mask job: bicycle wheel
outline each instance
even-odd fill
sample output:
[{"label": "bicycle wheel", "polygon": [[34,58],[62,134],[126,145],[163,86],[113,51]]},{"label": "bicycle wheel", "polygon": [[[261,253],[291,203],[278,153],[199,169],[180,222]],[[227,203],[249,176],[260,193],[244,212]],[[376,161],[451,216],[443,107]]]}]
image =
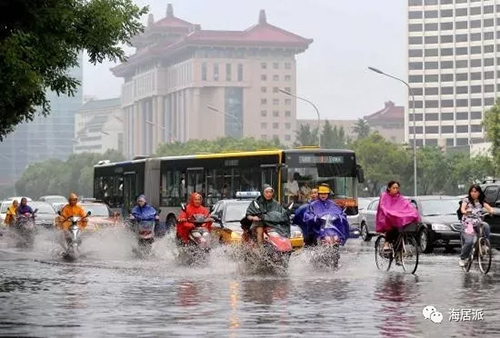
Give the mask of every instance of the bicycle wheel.
[{"label": "bicycle wheel", "polygon": [[412,274],[416,272],[418,266],[419,258],[419,252],[417,243],[415,239],[412,235],[405,235],[403,241],[403,245],[400,249],[401,255],[401,261],[403,268],[403,270]]},{"label": "bicycle wheel", "polygon": [[379,235],[375,243],[375,261],[378,269],[388,271],[390,268],[393,258],[393,252],[389,255],[385,254],[383,249],[385,245],[386,241],[386,237],[383,235]]},{"label": "bicycle wheel", "polygon": [[482,237],[481,237],[479,241],[479,245],[477,257],[478,257],[478,262],[480,270],[483,274],[487,274],[489,271],[491,266],[492,258],[492,251],[490,243],[486,238]]}]

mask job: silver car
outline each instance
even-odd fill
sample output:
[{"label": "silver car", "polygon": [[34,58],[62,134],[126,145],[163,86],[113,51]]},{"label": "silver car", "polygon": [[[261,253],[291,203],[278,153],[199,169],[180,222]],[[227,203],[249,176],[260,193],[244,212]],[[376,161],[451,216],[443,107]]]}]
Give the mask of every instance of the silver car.
[{"label": "silver car", "polygon": [[378,208],[379,198],[375,198],[369,203],[367,207],[363,209],[360,213],[360,226],[361,236],[364,241],[370,241],[373,235],[377,234],[376,233],[375,229],[377,209]]}]

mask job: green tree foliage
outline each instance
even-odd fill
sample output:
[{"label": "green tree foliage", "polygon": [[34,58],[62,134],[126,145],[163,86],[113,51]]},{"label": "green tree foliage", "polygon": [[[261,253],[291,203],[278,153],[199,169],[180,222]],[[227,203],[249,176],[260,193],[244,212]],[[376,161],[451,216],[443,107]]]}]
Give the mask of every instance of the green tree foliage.
[{"label": "green tree foliage", "polygon": [[349,140],[345,133],[343,126],[339,127],[335,126],[333,127],[327,119],[323,127],[321,138],[321,147],[328,149],[344,149],[348,147]]},{"label": "green tree foliage", "polygon": [[311,126],[308,124],[301,124],[299,128],[296,132],[296,140],[294,144],[296,146],[317,146],[318,144],[318,128],[316,127],[311,129]]},{"label": "green tree foliage", "polygon": [[495,105],[488,109],[485,113],[483,124],[487,135],[487,139],[492,143],[492,152],[495,159],[496,165],[496,173],[499,174],[500,172],[500,97],[496,97]]},{"label": "green tree foliage", "polygon": [[358,119],[354,127],[353,126],[353,131],[357,136],[357,138],[364,138],[368,137],[371,131],[370,127],[367,121],[363,119],[359,118]]},{"label": "green tree foliage", "polygon": [[165,156],[188,155],[203,153],[212,153],[234,151],[249,151],[263,149],[276,149],[280,148],[283,149],[284,147],[280,145],[278,140],[266,141],[268,140],[259,140],[252,138],[245,138],[239,139],[229,137],[219,138],[215,140],[192,140],[183,143],[179,142],[158,145],[155,155],[158,156]]},{"label": "green tree foliage", "polygon": [[131,37],[142,31],[143,27],[139,18],[147,12],[147,7],[140,8],[130,0],[62,0],[40,1],[17,0],[13,1],[2,1],[0,8],[0,94],[0,141],[20,123],[33,120],[38,109],[43,116],[50,114],[50,105],[45,96],[46,89],[58,93],[73,96],[80,83],[66,74],[69,69],[78,65],[78,54],[84,50],[88,53],[89,61],[94,64],[99,63],[106,59],[125,61],[124,50],[118,45],[130,42]]},{"label": "green tree foliage", "polygon": [[113,150],[109,150],[103,154],[87,153],[73,154],[65,161],[57,160],[53,159],[42,162],[32,164],[26,168],[21,177],[15,184],[16,190],[19,195],[28,196],[32,198],[37,198],[44,195],[67,195],[71,192],[75,192],[82,196],[92,196],[93,192],[93,166],[102,160],[109,160],[113,162],[125,160],[123,155]]}]

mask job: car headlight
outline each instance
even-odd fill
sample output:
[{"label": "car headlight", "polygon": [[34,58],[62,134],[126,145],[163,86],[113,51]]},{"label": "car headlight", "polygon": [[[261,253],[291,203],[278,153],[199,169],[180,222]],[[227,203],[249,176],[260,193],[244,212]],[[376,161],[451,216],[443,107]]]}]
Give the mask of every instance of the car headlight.
[{"label": "car headlight", "polygon": [[298,238],[302,237],[302,232],[298,230],[294,231],[292,231],[291,234],[291,236],[289,237],[294,238]]},{"label": "car headlight", "polygon": [[435,223],[431,225],[432,230],[437,231],[446,231],[450,230],[450,227],[448,225],[437,223]]}]

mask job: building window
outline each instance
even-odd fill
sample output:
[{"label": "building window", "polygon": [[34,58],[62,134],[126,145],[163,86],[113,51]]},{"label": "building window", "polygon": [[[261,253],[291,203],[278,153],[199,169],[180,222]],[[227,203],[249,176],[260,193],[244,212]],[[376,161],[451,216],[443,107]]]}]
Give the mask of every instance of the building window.
[{"label": "building window", "polygon": [[438,41],[439,37],[437,36],[426,36],[425,39],[425,44],[436,44],[440,41]]},{"label": "building window", "polygon": [[458,21],[460,22],[456,22],[455,27],[456,30],[461,29],[467,29],[468,27],[468,22],[466,21]]},{"label": "building window", "polygon": [[471,99],[471,106],[482,106],[482,99],[480,98],[474,98],[476,99]]},{"label": "building window", "polygon": [[463,126],[459,125],[461,126],[456,126],[456,129],[457,133],[467,133],[469,132],[468,128],[469,130],[468,126]]},{"label": "building window", "polygon": [[422,57],[423,55],[423,51],[420,49],[415,49],[413,50],[409,50],[409,57]]},{"label": "building window", "polygon": [[285,117],[291,117],[291,112],[292,111],[289,110],[285,111]]},{"label": "building window", "polygon": [[285,87],[285,91],[289,93],[293,92],[291,91],[291,87]]},{"label": "building window", "polygon": [[273,129],[279,129],[279,123],[275,123],[277,122],[273,123]]},{"label": "building window", "polygon": [[484,53],[493,53],[494,51],[494,45],[486,45],[483,47]]},{"label": "building window", "polygon": [[426,133],[431,134],[438,134],[439,132],[439,127],[437,126],[427,126],[426,129]]},{"label": "building window", "polygon": [[479,72],[475,72],[470,74],[470,79],[473,80],[481,80],[482,78],[482,74]]},{"label": "building window", "polygon": [[459,81],[467,81],[468,79],[468,73],[460,73],[456,74],[456,79],[457,83]]},{"label": "building window", "polygon": [[421,19],[422,17],[422,12],[420,11],[409,11],[408,16],[409,19]]},{"label": "building window", "polygon": [[441,48],[441,56],[449,56],[453,55],[453,49],[451,48]]},{"label": "building window", "polygon": [[456,89],[456,93],[459,94],[467,94],[468,92],[468,87],[466,86],[458,86]]},{"label": "building window", "polygon": [[453,133],[454,131],[454,126],[441,126],[441,133]]},{"label": "building window", "polygon": [[421,83],[423,80],[423,76],[421,75],[410,75],[409,78],[409,82],[414,83]]},{"label": "building window", "polygon": [[441,10],[440,12],[440,16],[443,17],[452,17],[453,15],[453,11],[450,9],[444,9],[446,10]]},{"label": "building window", "polygon": [[481,39],[481,33],[471,33],[470,36],[470,40],[473,41],[480,41]]},{"label": "building window", "polygon": [[285,99],[285,105],[289,106],[290,104],[291,106],[291,99]]},{"label": "building window", "polygon": [[440,24],[441,31],[448,30],[453,30],[453,22],[444,22]]},{"label": "building window", "polygon": [[290,69],[291,69],[291,63],[290,62],[286,62],[284,65],[286,70],[287,68],[287,70]]},{"label": "building window", "polygon": [[494,85],[485,85],[484,88],[484,92],[494,92]]},{"label": "building window", "polygon": [[467,107],[468,105],[468,99],[456,99],[455,105],[457,106],[455,107]]},{"label": "building window", "polygon": [[457,60],[459,61],[455,61],[455,68],[467,68],[468,66],[468,60]]},{"label": "building window", "polygon": [[468,54],[468,50],[467,47],[460,47],[455,49],[455,54],[458,55],[466,55]]},{"label": "building window", "polygon": [[451,43],[455,40],[453,40],[453,35],[443,35],[445,36],[441,36],[440,39],[441,43]]},{"label": "building window", "polygon": [[431,10],[429,11],[425,11],[424,13],[424,17],[427,18],[437,18],[438,16],[438,11],[436,10]]},{"label": "building window", "polygon": [[433,31],[437,31],[438,29],[438,24],[436,23],[428,23],[424,25],[424,28],[426,32]]},{"label": "building window", "polygon": [[231,81],[232,79],[232,65],[230,64],[226,64],[226,81]]},{"label": "building window", "polygon": [[266,93],[267,91],[267,87],[261,87],[261,93]]},{"label": "building window", "polygon": [[454,114],[452,113],[442,113],[441,116],[441,120],[446,121],[450,121],[454,120]]},{"label": "building window", "polygon": [[441,100],[441,105],[442,109],[444,107],[453,107],[454,105],[454,104],[453,100]]},{"label": "building window", "polygon": [[412,32],[421,32],[422,30],[422,24],[420,23],[418,24],[409,24],[409,31]]},{"label": "building window", "polygon": [[243,66],[242,64],[238,64],[238,81],[243,81]]},{"label": "building window", "polygon": [[[487,71],[489,72],[484,72],[484,79],[486,80],[495,78],[494,77],[494,72],[492,71]],[[476,73],[472,73],[471,75],[475,74]],[[479,76],[480,78],[480,75]]]},{"label": "building window", "polygon": [[470,92],[473,93],[480,93],[482,92],[481,85],[474,85],[476,86],[471,86],[470,88]]},{"label": "building window", "polygon": [[267,69],[267,63],[265,62],[261,62],[261,69]]},{"label": "building window", "polygon": [[409,37],[409,41],[408,41],[410,45],[413,44],[422,44],[422,37]]},{"label": "building window", "polygon": [[481,28],[481,20],[471,20],[470,23],[470,28]]},{"label": "building window", "polygon": [[494,38],[494,32],[486,32],[484,33],[483,34],[483,39],[486,40],[493,40]]},{"label": "building window", "polygon": [[426,83],[437,82],[439,81],[439,75],[435,74],[431,75],[425,75],[425,81]]},{"label": "building window", "polygon": [[438,69],[438,62],[425,62],[425,69]]},{"label": "building window", "polygon": [[267,75],[266,74],[262,74],[261,77],[261,81],[267,81]]},{"label": "building window", "polygon": [[261,129],[267,129],[267,123],[265,122],[261,122],[260,127],[261,125]]},{"label": "building window", "polygon": [[439,93],[439,88],[435,87],[428,87],[430,88],[425,88],[425,95],[438,95]]},{"label": "building window", "polygon": [[492,97],[487,97],[489,98],[484,98],[484,105],[486,106],[490,106],[494,105],[494,98]]},{"label": "building window", "polygon": [[279,88],[277,87],[273,87],[273,93],[279,93]]},{"label": "building window", "polygon": [[418,96],[419,95],[423,95],[423,88],[412,88],[413,94]]},{"label": "building window", "polygon": [[279,105],[279,99],[278,98],[274,98],[273,101],[273,105]]},{"label": "building window", "polygon": [[494,26],[494,19],[484,19],[483,22],[483,27],[489,27]]},{"label": "building window", "polygon": [[439,119],[438,114],[436,113],[429,113],[425,114],[425,117],[426,121],[438,121]]},{"label": "building window", "polygon": [[467,16],[468,12],[467,8],[459,8],[455,10],[455,16]]},{"label": "building window", "polygon": [[453,61],[441,61],[441,69],[449,69],[453,68]]},{"label": "building window", "polygon": [[441,74],[441,82],[452,82],[454,78],[453,74]]},{"label": "building window", "polygon": [[266,117],[267,115],[267,110],[261,110],[261,115],[262,117]]},{"label": "building window", "polygon": [[291,123],[285,123],[285,129],[290,130],[291,128]]},{"label": "building window", "polygon": [[483,129],[481,125],[471,125],[471,130],[469,130],[473,133],[480,132],[478,133],[483,132]]},{"label": "building window", "polygon": [[202,81],[206,81],[207,79],[207,65],[206,63],[202,63]]},{"label": "building window", "polygon": [[468,120],[469,114],[467,113],[457,113],[457,120]]},{"label": "building window", "polygon": [[213,77],[214,81],[218,81],[219,79],[219,66],[218,64],[214,64],[213,67],[214,67],[213,70],[214,74],[213,72]]},{"label": "building window", "polygon": [[423,68],[423,63],[421,62],[410,62],[409,65],[409,70],[422,70]]},{"label": "building window", "polygon": [[478,111],[474,112],[471,112],[471,119],[482,119],[482,112]]},{"label": "building window", "polygon": [[291,75],[285,75],[285,81],[291,81]]},{"label": "building window", "polygon": [[486,67],[490,66],[494,66],[494,58],[486,58],[488,59],[484,59],[484,66]]},{"label": "building window", "polygon": [[278,110],[274,110],[273,112],[273,116],[275,117],[279,117],[279,111]]},{"label": "building window", "polygon": [[279,75],[275,75],[277,74],[273,75],[273,81],[279,81]]},{"label": "building window", "polygon": [[458,42],[467,42],[468,40],[468,35],[466,34],[458,34],[457,36],[456,34],[455,41]]},{"label": "building window", "polygon": [[481,46],[474,46],[470,48],[470,54],[480,54],[481,52]]},{"label": "building window", "polygon": [[291,135],[287,135],[289,134],[285,135],[284,139],[285,137],[285,141],[291,141]]},{"label": "building window", "polygon": [[409,6],[421,6],[422,4],[422,0],[409,0]]},{"label": "building window", "polygon": [[278,62],[274,62],[273,65],[273,69],[279,69],[279,63]]},{"label": "building window", "polygon": [[266,105],[267,103],[267,99],[263,98],[261,98],[261,105]]},{"label": "building window", "polygon": [[474,59],[470,61],[470,66],[473,67],[481,67],[482,64],[482,60],[480,59]]}]

